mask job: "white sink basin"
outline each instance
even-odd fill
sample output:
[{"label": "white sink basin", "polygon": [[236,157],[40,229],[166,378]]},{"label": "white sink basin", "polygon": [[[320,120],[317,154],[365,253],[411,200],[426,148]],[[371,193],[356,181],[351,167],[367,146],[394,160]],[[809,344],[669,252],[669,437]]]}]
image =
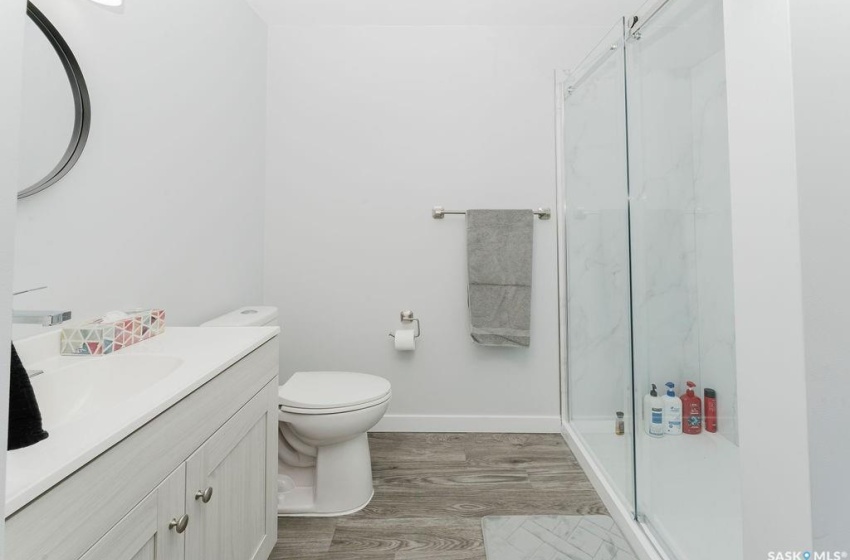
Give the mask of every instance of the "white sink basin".
[{"label": "white sink basin", "polygon": [[170,356],[152,355],[117,355],[107,357],[77,358],[78,362],[51,370],[30,379],[42,414],[44,427],[48,432],[57,427],[120,405],[124,401],[149,388],[167,377],[183,363],[182,359]]},{"label": "white sink basin", "polygon": [[[111,355],[97,357],[59,356],[60,334],[57,330],[14,342],[25,368],[45,371],[31,380],[49,437],[32,446],[8,452],[6,458],[6,490],[5,513],[7,517],[126,437],[263,344],[274,338],[279,332],[278,327],[187,327],[168,327],[166,332]],[[270,363],[261,367],[276,367]]]}]

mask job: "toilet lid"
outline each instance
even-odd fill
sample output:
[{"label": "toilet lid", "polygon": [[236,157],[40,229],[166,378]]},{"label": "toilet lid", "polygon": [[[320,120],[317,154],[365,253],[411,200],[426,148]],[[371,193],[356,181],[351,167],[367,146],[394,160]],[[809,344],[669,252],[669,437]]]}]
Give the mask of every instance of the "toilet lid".
[{"label": "toilet lid", "polygon": [[279,402],[282,406],[306,409],[326,409],[353,406],[378,400],[390,394],[391,384],[385,379],[374,375],[350,372],[296,372],[279,390]]}]

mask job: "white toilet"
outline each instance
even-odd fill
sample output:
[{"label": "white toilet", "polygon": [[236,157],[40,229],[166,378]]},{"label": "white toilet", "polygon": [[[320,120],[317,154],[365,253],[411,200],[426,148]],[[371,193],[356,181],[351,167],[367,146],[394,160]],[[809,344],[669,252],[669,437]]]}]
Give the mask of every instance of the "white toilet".
[{"label": "white toilet", "polygon": [[[367,506],[373,494],[371,460],[366,432],[382,418],[388,407],[391,396],[391,385],[385,378],[362,373],[316,371],[296,373],[279,388],[280,404],[279,443],[278,508],[280,516],[333,516],[350,514]],[[223,327],[246,326],[273,326],[278,324],[276,308],[258,306],[238,309],[201,325]]]}]

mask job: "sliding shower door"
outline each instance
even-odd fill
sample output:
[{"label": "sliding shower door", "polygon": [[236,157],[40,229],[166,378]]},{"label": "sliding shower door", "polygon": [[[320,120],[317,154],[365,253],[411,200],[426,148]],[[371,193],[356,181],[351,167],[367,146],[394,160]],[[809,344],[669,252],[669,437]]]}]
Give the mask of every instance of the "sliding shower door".
[{"label": "sliding shower door", "polygon": [[565,165],[564,170],[567,286],[567,388],[569,421],[622,500],[634,507],[634,473],[632,435],[633,428],[630,332],[629,227],[627,196],[627,167],[623,27],[621,23],[610,32],[579,68],[571,74],[566,84],[563,112]]},{"label": "sliding shower door", "polygon": [[[697,418],[690,421],[699,434],[666,435],[655,439],[639,429],[636,434],[637,504],[638,518],[674,557],[692,560],[741,559],[742,547],[737,431],[734,308],[723,15],[721,0],[676,0],[638,20],[646,22],[630,35],[626,45],[629,135],[632,297],[635,398],[640,404],[653,383],[661,389],[671,381],[676,397],[684,394],[688,380],[696,385],[696,396],[704,399],[705,389],[713,389],[718,407],[717,432],[709,433]],[[688,417],[682,423],[688,431]]]},{"label": "sliding shower door", "polygon": [[[741,488],[739,466],[731,212],[722,0],[661,0],[652,3],[610,32],[564,84],[562,157],[565,277],[565,407],[568,436],[626,511],[630,511],[653,542],[671,558],[693,560],[742,560]],[[685,397],[689,381],[701,403],[681,419],[684,432],[676,434],[665,413],[666,431],[660,438],[647,434],[644,401],[654,384],[662,396],[669,382],[673,398]],[[706,393],[716,402],[716,421],[704,419]]]}]

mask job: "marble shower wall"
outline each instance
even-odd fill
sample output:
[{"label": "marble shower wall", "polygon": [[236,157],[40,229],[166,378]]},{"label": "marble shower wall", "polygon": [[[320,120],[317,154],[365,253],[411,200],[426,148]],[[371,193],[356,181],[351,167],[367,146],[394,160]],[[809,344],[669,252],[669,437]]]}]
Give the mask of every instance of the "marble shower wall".
[{"label": "marble shower wall", "polygon": [[[736,379],[726,92],[721,2],[703,3],[698,16],[685,16],[692,6],[683,6],[680,21],[701,22],[653,28],[638,41],[630,41],[625,51],[628,81],[628,158],[625,146],[626,122],[622,50],[610,56],[566,98],[565,109],[568,345],[569,403],[572,420],[612,420],[617,410],[629,412],[632,386],[630,345],[634,344],[634,386],[639,403],[654,382],[661,391],[665,382],[673,381],[679,395],[689,379],[697,383],[701,397],[704,387],[714,387],[718,395],[720,433],[737,443]],[[630,242],[631,246],[631,304],[629,290]]]},{"label": "marble shower wall", "polygon": [[567,255],[568,387],[571,420],[607,420],[604,429],[612,429],[616,411],[629,412],[631,395],[628,234],[623,66],[623,50],[613,54],[566,98],[564,112]]},{"label": "marble shower wall", "polygon": [[629,54],[631,76],[629,85],[631,222],[635,383],[637,395],[647,394],[653,382],[661,391],[666,381],[674,381],[679,392],[687,378],[699,383],[698,337],[696,283],[697,272],[695,246],[692,136],[691,131],[691,100],[689,75],[670,72],[652,56],[655,45],[644,38]]},{"label": "marble shower wall", "polygon": [[703,387],[712,387],[718,392],[719,432],[737,443],[737,422],[729,176],[722,13],[720,2],[706,2],[701,8],[700,25],[685,25],[654,29],[630,44],[627,51],[629,84],[629,135],[635,380],[638,396],[647,393],[650,383],[674,382],[680,395],[687,380],[696,382],[701,395]]},{"label": "marble shower wall", "polygon": [[699,350],[701,386],[714,388],[718,395],[719,432],[736,444],[738,440],[733,278],[732,261],[731,196],[729,185],[729,161],[724,52],[720,51],[705,59],[692,70],[694,153],[694,188],[696,196],[695,221],[695,244],[697,275]]}]

